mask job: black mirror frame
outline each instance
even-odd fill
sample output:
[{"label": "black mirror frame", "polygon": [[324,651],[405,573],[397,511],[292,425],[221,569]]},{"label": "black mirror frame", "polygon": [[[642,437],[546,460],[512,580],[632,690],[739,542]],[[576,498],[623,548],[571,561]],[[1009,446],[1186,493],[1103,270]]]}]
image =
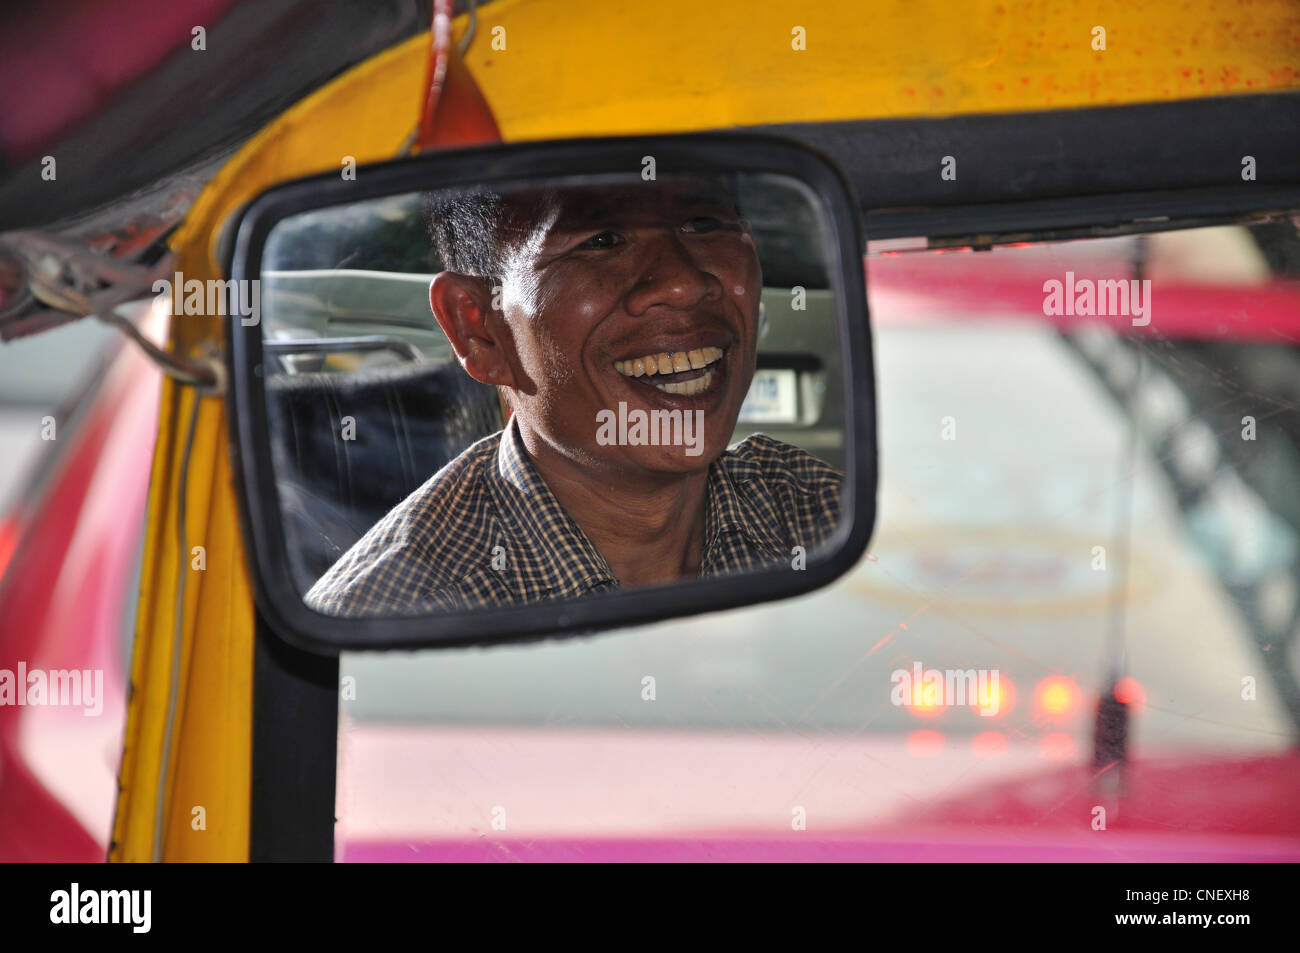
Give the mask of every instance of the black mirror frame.
[{"label": "black mirror frame", "polygon": [[654,156],[658,175],[672,175],[674,170],[769,173],[799,179],[819,197],[826,219],[830,273],[837,282],[836,310],[841,334],[848,470],[843,497],[846,518],[805,570],[774,569],[601,594],[574,600],[457,612],[439,616],[334,617],[307,608],[290,577],[270,451],[262,366],[262,327],[227,320],[233,464],[258,607],[280,636],[297,647],[316,654],[484,645],[578,634],[739,607],[803,594],[828,584],[856,564],[869,543],[875,522],[878,467],[874,368],[865,288],[864,243],[857,203],[845,178],[828,159],[804,146],[773,137],[738,134],[706,134],[577,139],[498,145],[435,153],[358,167],[355,180],[345,180],[335,171],[274,187],[237,212],[235,239],[224,265],[237,284],[260,275],[262,254],[272,226],[290,214],[394,194],[521,179],[641,171],[643,156]]}]

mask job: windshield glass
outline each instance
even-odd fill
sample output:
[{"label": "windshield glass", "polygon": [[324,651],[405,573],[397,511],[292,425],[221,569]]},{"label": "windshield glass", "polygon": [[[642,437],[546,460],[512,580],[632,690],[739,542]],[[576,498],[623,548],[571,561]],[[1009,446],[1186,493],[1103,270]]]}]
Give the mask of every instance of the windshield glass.
[{"label": "windshield glass", "polygon": [[[343,658],[337,847],[341,859],[380,858],[397,849],[432,856],[496,828],[524,838],[790,832],[801,811],[824,832],[905,831],[943,825],[1027,823],[1087,831],[1098,795],[1094,767],[1119,752],[1132,770],[1125,824],[1162,833],[1242,831],[1221,778],[1256,770],[1295,743],[1300,724],[1297,584],[1300,578],[1300,247],[1293,219],[1268,223],[996,248],[885,254],[866,261],[878,374],[881,476],[878,526],[868,555],[837,584],[795,600],[556,643]],[[1298,833],[1296,812],[1275,799],[1254,815],[1255,833]],[[1124,729],[1098,746],[1096,709],[1103,694],[1123,702]]]}]

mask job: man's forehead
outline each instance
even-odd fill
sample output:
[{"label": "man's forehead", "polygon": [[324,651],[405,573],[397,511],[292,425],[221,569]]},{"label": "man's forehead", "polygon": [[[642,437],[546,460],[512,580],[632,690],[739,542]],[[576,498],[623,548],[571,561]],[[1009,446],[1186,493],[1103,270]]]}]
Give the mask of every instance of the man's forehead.
[{"label": "man's forehead", "polygon": [[722,176],[693,176],[662,181],[609,184],[595,184],[549,189],[518,197],[522,201],[512,202],[519,213],[519,225],[528,219],[533,228],[555,231],[584,227],[588,225],[652,221],[694,209],[720,208],[736,212],[737,198],[731,184]]}]

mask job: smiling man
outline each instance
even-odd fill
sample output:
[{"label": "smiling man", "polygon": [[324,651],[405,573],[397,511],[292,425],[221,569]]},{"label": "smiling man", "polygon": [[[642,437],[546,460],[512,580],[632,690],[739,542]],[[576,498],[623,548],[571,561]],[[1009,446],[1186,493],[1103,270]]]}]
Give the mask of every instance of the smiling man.
[{"label": "smiling man", "polygon": [[841,474],[800,449],[757,434],[727,449],[755,370],[762,278],[753,238],[729,180],[694,177],[675,181],[462,195],[433,206],[430,225],[446,268],[430,284],[430,307],[462,367],[475,380],[497,386],[510,419],[504,430],[471,446],[382,519],[319,580],[307,596],[308,605],[332,615],[389,614],[571,597],[625,587],[791,564],[830,535],[839,519]]}]

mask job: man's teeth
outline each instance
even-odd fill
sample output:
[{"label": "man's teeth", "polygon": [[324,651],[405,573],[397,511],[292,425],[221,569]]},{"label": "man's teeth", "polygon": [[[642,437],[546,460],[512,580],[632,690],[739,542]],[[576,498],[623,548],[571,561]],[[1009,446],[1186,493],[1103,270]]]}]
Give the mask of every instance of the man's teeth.
[{"label": "man's teeth", "polygon": [[[632,377],[652,376],[658,374],[666,375],[694,369],[702,369],[716,362],[723,356],[724,352],[720,347],[705,347],[688,351],[680,351],[673,353],[665,352],[613,363],[617,371],[625,376]],[[693,382],[685,382],[679,385],[675,384],[656,385],[671,393],[694,393],[696,390],[684,391],[673,389]],[[711,377],[711,373],[696,380],[702,380]]]},{"label": "man's teeth", "polygon": [[703,392],[708,388],[715,373],[713,370],[707,370],[698,377],[680,382],[673,382],[655,383],[654,386],[662,391],[673,394],[690,395]]}]

